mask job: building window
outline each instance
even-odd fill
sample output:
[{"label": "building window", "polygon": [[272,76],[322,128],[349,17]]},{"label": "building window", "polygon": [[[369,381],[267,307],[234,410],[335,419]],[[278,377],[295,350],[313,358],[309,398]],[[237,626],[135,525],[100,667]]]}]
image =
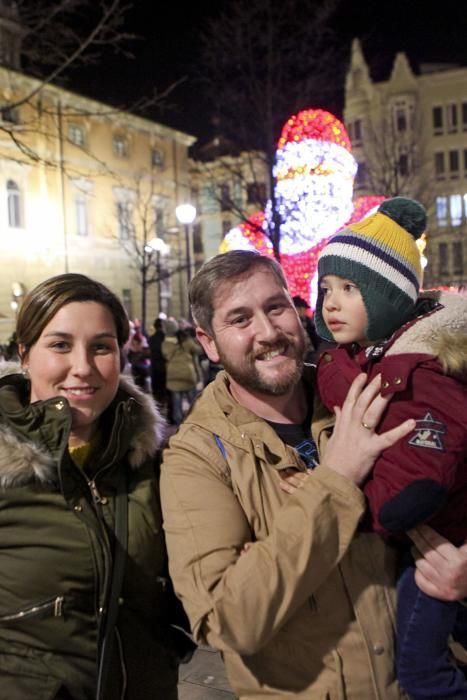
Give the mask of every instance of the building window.
[{"label": "building window", "polygon": [[12,180],[7,180],[7,198],[8,220],[9,227],[14,228],[21,228],[22,223],[21,210],[22,212],[21,194],[20,190],[16,182]]},{"label": "building window", "polygon": [[438,135],[443,133],[443,111],[441,106],[435,106],[432,111],[433,123],[433,131],[434,135]]},{"label": "building window", "polygon": [[219,190],[220,188],[220,203],[221,211],[230,211],[232,204],[230,194],[230,188],[228,184],[221,184]]},{"label": "building window", "polygon": [[155,233],[156,237],[163,237],[165,233],[164,208],[156,206],[154,209],[154,225]]},{"label": "building window", "polygon": [[88,220],[87,199],[86,195],[82,192],[76,192],[74,199],[75,206],[76,226],[76,232],[78,236],[87,236],[89,231],[88,230]]},{"label": "building window", "polygon": [[247,204],[255,204],[260,206],[264,206],[266,199],[266,187],[265,183],[247,183]]},{"label": "building window", "polygon": [[122,303],[127,313],[129,319],[133,319],[133,311],[132,290],[130,289],[122,289]]},{"label": "building window", "polygon": [[355,145],[359,145],[362,143],[363,137],[362,120],[360,119],[356,119],[353,125],[354,139],[354,143]]},{"label": "building window", "polygon": [[458,130],[458,121],[457,104],[450,104],[446,107],[447,115],[447,121],[448,133],[456,133]]},{"label": "building window", "polygon": [[154,147],[151,151],[151,163],[153,167],[163,167],[164,163],[164,156],[163,152],[159,149]]},{"label": "building window", "polygon": [[463,161],[464,173],[464,177],[467,178],[467,149],[464,149],[463,152]]},{"label": "building window", "polygon": [[397,132],[405,132],[407,129],[407,119],[406,110],[405,106],[396,106],[395,113],[395,124]]},{"label": "building window", "polygon": [[444,275],[449,274],[449,261],[448,244],[443,242],[444,243],[439,243],[439,249],[438,247],[439,257],[439,274]]},{"label": "building window", "polygon": [[463,102],[462,105],[462,128],[464,132],[467,131],[467,102]]},{"label": "building window", "polygon": [[201,224],[197,223],[193,225],[192,234],[193,232],[193,252],[200,255],[204,253],[204,248]]},{"label": "building window", "polygon": [[403,153],[399,156],[398,168],[399,174],[402,176],[408,176],[409,174],[409,159],[407,154]]},{"label": "building window", "polygon": [[366,163],[363,161],[358,163],[358,165],[355,184],[357,188],[365,188],[368,184],[368,171]]},{"label": "building window", "polygon": [[114,155],[118,157],[123,158],[128,156],[128,142],[126,138],[122,136],[118,135],[113,137],[113,151]]},{"label": "building window", "polygon": [[463,195],[464,207],[464,216],[467,220],[467,194],[465,194]]},{"label": "building window", "polygon": [[17,125],[20,123],[20,116],[19,109],[15,107],[5,107],[0,110],[1,119],[2,121],[10,124]]},{"label": "building window", "polygon": [[445,180],[445,156],[444,152],[438,152],[434,154],[435,174],[437,180]]},{"label": "building window", "polygon": [[461,225],[463,212],[462,211],[462,196],[459,194],[450,195],[450,213],[451,223],[453,226],[457,226]]},{"label": "building window", "polygon": [[449,153],[449,163],[450,179],[457,179],[459,176],[459,152],[456,150],[450,150]]},{"label": "building window", "polygon": [[119,239],[123,241],[129,240],[131,236],[131,218],[130,203],[126,201],[117,202],[117,217],[118,223]]},{"label": "building window", "polygon": [[231,230],[232,226],[232,224],[230,220],[228,219],[224,219],[226,220],[222,220],[222,238]]},{"label": "building window", "polygon": [[85,145],[85,135],[84,128],[74,124],[70,124],[68,132],[68,137],[70,142],[77,146],[82,147]]},{"label": "building window", "polygon": [[447,225],[448,209],[448,202],[446,196],[437,196],[436,199],[436,214],[437,218],[438,226],[443,227]]},{"label": "building window", "polygon": [[463,245],[462,241],[457,241],[452,243],[453,275],[463,275],[464,271],[463,256]]}]

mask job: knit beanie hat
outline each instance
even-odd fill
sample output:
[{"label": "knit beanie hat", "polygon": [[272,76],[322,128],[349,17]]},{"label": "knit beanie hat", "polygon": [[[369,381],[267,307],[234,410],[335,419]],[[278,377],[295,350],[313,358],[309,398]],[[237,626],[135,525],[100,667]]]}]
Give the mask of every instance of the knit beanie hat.
[{"label": "knit beanie hat", "polygon": [[175,336],[178,330],[179,330],[179,326],[178,322],[174,319],[170,318],[166,319],[164,319],[163,324],[163,330],[166,336]]},{"label": "knit beanie hat", "polygon": [[[427,218],[425,208],[417,201],[401,197],[395,197],[383,202],[376,213],[342,230],[332,237],[321,253],[318,264],[318,280],[329,274],[350,280],[358,286],[365,305],[368,317],[366,336],[369,341],[377,341],[388,337],[409,319],[414,309],[422,279],[421,255],[415,241],[426,229]],[[317,331],[324,339],[333,341],[333,336],[326,326],[322,316],[323,292],[319,287],[314,319]]]}]

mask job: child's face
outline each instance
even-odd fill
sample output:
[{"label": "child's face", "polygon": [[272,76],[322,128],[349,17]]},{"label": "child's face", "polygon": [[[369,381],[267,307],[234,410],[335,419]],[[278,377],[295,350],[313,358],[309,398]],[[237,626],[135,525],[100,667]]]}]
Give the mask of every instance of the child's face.
[{"label": "child's face", "polygon": [[333,275],[325,275],[320,282],[320,287],[323,292],[323,302],[322,313],[325,324],[336,342],[342,344],[356,342],[361,345],[367,345],[368,341],[365,334],[368,323],[368,318],[365,306],[358,286],[350,280]]}]

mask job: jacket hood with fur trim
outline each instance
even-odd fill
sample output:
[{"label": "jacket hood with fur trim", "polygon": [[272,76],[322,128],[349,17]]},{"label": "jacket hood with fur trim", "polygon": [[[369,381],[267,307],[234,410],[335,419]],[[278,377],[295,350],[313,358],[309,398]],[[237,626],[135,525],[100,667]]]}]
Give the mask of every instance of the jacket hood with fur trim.
[{"label": "jacket hood with fur trim", "polygon": [[[33,432],[43,429],[37,425],[46,414],[49,402],[41,402],[31,405],[22,405],[19,397],[20,387],[24,390],[26,381],[20,373],[21,369],[17,363],[8,362],[0,364],[0,488],[5,489],[24,485],[31,482],[48,483],[57,479],[57,458],[39,440],[29,439],[24,426],[30,424]],[[146,460],[154,456],[162,443],[165,427],[165,422],[150,396],[140,391],[128,377],[121,375],[118,392],[113,402],[115,409],[122,404],[127,414],[131,415],[130,423],[124,427],[130,432],[126,437],[127,448],[126,457],[131,468],[137,469],[144,464]],[[17,401],[18,411],[8,411],[8,422],[5,417],[2,392],[5,388]],[[60,430],[65,426],[67,415],[65,414]],[[21,431],[15,423],[21,420]],[[28,410],[31,406],[30,416]]]},{"label": "jacket hood with fur trim", "polygon": [[405,354],[426,354],[431,355],[438,359],[442,366],[445,373],[459,377],[467,378],[467,297],[461,295],[433,290],[421,294],[421,301],[426,300],[431,301],[434,307],[432,311],[421,316],[397,333],[385,353],[386,356]]}]

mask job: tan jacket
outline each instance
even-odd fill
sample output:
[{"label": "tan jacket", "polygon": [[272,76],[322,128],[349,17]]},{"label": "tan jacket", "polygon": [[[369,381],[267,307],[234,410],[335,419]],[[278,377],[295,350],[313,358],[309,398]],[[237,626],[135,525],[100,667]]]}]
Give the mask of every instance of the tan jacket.
[{"label": "tan jacket", "polygon": [[[312,700],[394,700],[405,697],[394,678],[393,636],[394,624],[393,554],[376,535],[355,533],[366,504],[361,491],[348,480],[320,465],[306,484],[291,497],[278,488],[278,470],[293,465],[305,469],[294,449],[284,444],[267,423],[236,403],[229,393],[227,375],[222,371],[203,393],[164,453],[161,489],[171,575],[188,614],[195,638],[222,650],[232,687],[242,700],[293,698]],[[321,449],[332,427],[332,418],[317,404],[313,429]],[[247,553],[239,555],[245,542],[255,543]],[[219,436],[226,458],[214,437]]]}]

